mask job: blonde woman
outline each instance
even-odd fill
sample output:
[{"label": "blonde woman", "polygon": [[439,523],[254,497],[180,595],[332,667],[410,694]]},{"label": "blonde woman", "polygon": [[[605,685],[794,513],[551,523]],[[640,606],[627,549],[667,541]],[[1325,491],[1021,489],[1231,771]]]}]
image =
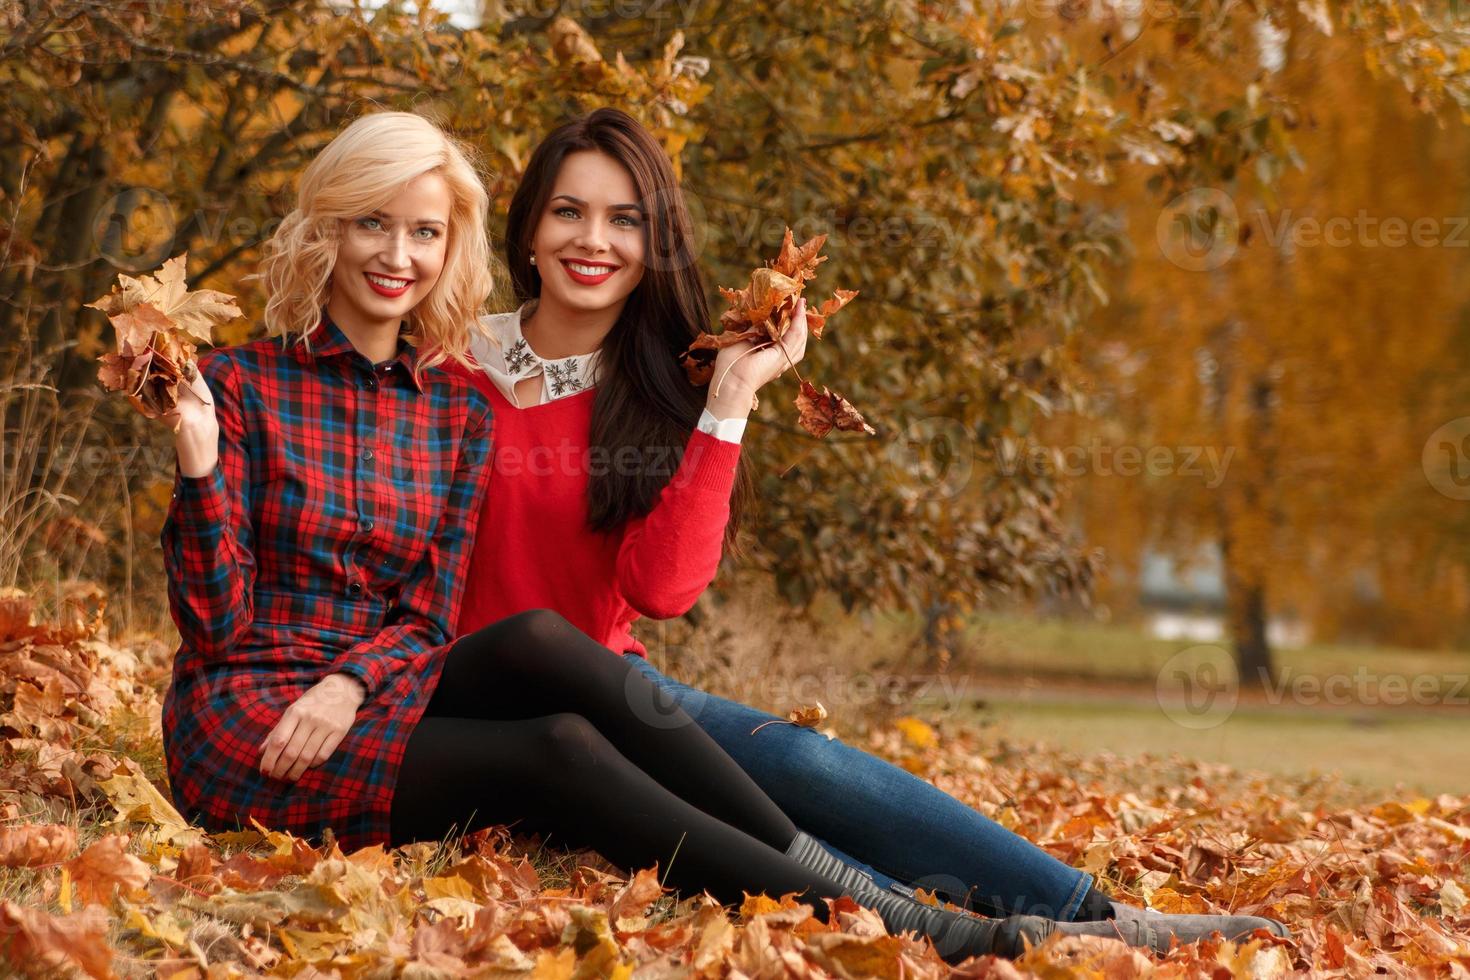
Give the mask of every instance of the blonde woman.
[{"label": "blonde woman", "polygon": [[745,892],[798,893],[824,918],[824,899],[846,894],[876,910],[893,930],[920,930],[950,959],[985,953],[1014,954],[1048,934],[1052,924],[1031,916],[983,920],[930,907],[859,881],[844,887],[789,854],[798,838],[794,824],[681,708],[647,711],[659,695],[650,680],[552,612],[529,610],[449,642],[487,466],[491,421],[487,399],[464,378],[434,365],[462,359],[488,283],[484,193],[464,150],[433,125],[414,115],[381,112],[355,121],[306,168],[297,205],[266,249],[267,339],[202,356],[201,375],[176,412],[178,477],[163,540],[173,613],[182,637],[164,707],[165,746],[174,799],[188,817],[214,830],[247,825],[249,818],[317,840],[330,828],[344,848],[438,838],[453,830],[510,822],[601,853],[628,868],[660,864],[672,886],[739,902]]}]

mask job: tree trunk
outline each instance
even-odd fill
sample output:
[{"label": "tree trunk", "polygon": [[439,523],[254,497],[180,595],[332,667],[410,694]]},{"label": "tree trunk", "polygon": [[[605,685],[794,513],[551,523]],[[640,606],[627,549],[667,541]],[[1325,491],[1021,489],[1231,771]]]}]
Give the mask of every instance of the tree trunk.
[{"label": "tree trunk", "polygon": [[[1243,687],[1262,687],[1274,679],[1272,655],[1266,633],[1267,613],[1265,567],[1260,555],[1243,554],[1245,547],[1263,547],[1263,542],[1241,542],[1225,485],[1215,495],[1225,592],[1226,625],[1234,647],[1239,684]],[[1258,373],[1249,379],[1240,408],[1247,414],[1247,425],[1243,428],[1248,452],[1260,462],[1258,471],[1248,469],[1235,488],[1237,514],[1258,515],[1263,509],[1269,511],[1268,525],[1273,527],[1279,522],[1269,503],[1269,483],[1274,479],[1276,458],[1272,442],[1273,416],[1273,386],[1268,376]],[[1209,396],[1219,432],[1227,433],[1234,373],[1241,368],[1237,343],[1240,324],[1228,320],[1214,332],[1209,348],[1216,365]]]},{"label": "tree trunk", "polygon": [[1234,643],[1239,682],[1242,687],[1266,687],[1274,678],[1272,653],[1266,634],[1267,621],[1264,589],[1261,585],[1242,586],[1233,594],[1229,619],[1230,632]]}]

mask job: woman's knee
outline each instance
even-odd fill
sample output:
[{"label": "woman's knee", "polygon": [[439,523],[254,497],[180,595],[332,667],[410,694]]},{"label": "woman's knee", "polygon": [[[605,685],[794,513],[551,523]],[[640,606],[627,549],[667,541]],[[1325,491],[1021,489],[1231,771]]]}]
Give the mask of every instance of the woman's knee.
[{"label": "woman's knee", "polygon": [[539,608],[521,612],[502,621],[507,630],[522,642],[532,646],[546,646],[565,639],[576,632],[576,628],[560,614],[550,609]]},{"label": "woman's knee", "polygon": [[593,723],[584,716],[573,713],[560,713],[544,718],[540,733],[545,763],[562,772],[585,769],[603,764],[612,750],[611,745]]},{"label": "woman's knee", "polygon": [[836,739],[809,728],[786,725],[773,725],[753,735],[757,748],[780,759],[783,767],[795,777],[806,783],[820,784],[843,783],[861,778],[862,768],[858,763],[858,751]]}]

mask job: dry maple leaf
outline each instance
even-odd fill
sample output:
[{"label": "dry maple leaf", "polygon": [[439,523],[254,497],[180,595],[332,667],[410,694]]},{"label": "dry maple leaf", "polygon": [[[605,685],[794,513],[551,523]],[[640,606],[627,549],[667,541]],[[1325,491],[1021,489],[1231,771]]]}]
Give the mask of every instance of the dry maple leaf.
[{"label": "dry maple leaf", "polygon": [[788,720],[796,726],[814,728],[828,718],[828,711],[820,701],[812,705],[803,705],[792,709],[788,714]]},{"label": "dry maple leaf", "polygon": [[36,629],[33,623],[34,600],[24,590],[13,588],[0,589],[0,643],[27,638],[35,634]]},{"label": "dry maple leaf", "polygon": [[692,385],[699,387],[709,384],[713,377],[715,354],[713,350],[707,349],[697,349],[692,347],[681,356],[681,362]]},{"label": "dry maple leaf", "polygon": [[752,730],[752,734],[769,725],[774,724],[788,723],[802,727],[815,728],[828,718],[828,711],[820,701],[812,705],[801,705],[790,710],[786,719],[774,719],[763,723]]},{"label": "dry maple leaf", "polygon": [[841,309],[859,294],[857,290],[836,289],[834,293],[834,297],[824,301],[816,313],[808,311],[807,316],[807,322],[809,330],[814,338],[820,340],[827,318]]},{"label": "dry maple leaf", "polygon": [[186,332],[199,341],[211,342],[213,326],[242,316],[233,296],[217,290],[188,290],[186,282],[187,251],[165,262],[156,276],[144,275],[135,279],[123,273],[119,275],[119,285],[109,294],[88,305],[112,317],[131,312],[140,305],[147,304],[170,321],[172,325]]},{"label": "dry maple leaf", "polygon": [[34,867],[58,863],[67,858],[76,847],[76,835],[71,827],[60,824],[28,824],[0,828],[0,866],[11,867]]},{"label": "dry maple leaf", "polygon": [[188,291],[185,279],[186,252],[166,262],[156,276],[146,275],[136,278],[120,273],[118,286],[88,306],[105,312],[117,333],[117,351],[100,356],[98,380],[104,390],[124,392],[139,411],[151,419],[171,413],[177,405],[179,387],[195,379],[195,340],[211,342],[213,326],[242,315],[232,296],[215,290]]},{"label": "dry maple leaf", "polygon": [[109,921],[105,910],[96,906],[65,917],[51,915],[43,909],[23,907],[6,900],[0,907],[0,961],[12,964],[25,964],[30,972],[59,971],[68,966],[79,967],[90,976],[102,980],[116,976],[111,967],[113,952],[107,941]]},{"label": "dry maple leaf", "polygon": [[80,900],[86,904],[108,904],[120,888],[126,893],[144,887],[151,878],[151,869],[142,861],[125,851],[129,838],[122,834],[112,834],[98,840],[65,865],[70,874]]},{"label": "dry maple leaf", "polygon": [[823,437],[835,428],[841,431],[860,431],[872,435],[875,431],[846,399],[824,386],[819,390],[809,382],[803,381],[795,403],[799,412],[799,421],[802,427],[816,437]]}]

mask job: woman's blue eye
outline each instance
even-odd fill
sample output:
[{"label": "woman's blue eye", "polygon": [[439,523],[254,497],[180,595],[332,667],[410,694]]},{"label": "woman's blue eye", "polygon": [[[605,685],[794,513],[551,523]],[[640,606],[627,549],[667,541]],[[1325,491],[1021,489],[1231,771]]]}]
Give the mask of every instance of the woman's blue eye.
[{"label": "woman's blue eye", "polygon": [[568,216],[575,217],[579,216],[575,208],[567,206],[555,208],[554,213],[560,216]]},{"label": "woman's blue eye", "polygon": [[423,233],[428,233],[423,236],[425,240],[431,240],[438,237],[438,230],[431,228],[425,227],[423,228],[417,229],[416,234]]},{"label": "woman's blue eye", "polygon": [[357,223],[359,226],[369,230],[374,230],[381,225],[378,219],[370,217],[358,219]]},{"label": "woman's blue eye", "polygon": [[632,216],[628,215],[617,215],[614,220],[626,222],[626,227],[637,227],[640,222]]}]

